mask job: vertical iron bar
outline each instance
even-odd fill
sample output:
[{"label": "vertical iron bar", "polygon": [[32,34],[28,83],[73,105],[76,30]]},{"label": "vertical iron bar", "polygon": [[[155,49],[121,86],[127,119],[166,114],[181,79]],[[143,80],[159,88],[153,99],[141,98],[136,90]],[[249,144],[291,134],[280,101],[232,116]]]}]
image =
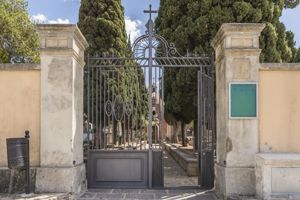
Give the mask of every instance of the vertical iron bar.
[{"label": "vertical iron bar", "polygon": [[[132,116],[132,120],[131,131],[132,137],[131,135],[132,139],[132,146],[134,149],[135,143],[134,145],[136,138],[135,140],[134,125],[134,117],[135,113],[134,104],[134,96],[135,88],[132,87],[135,86],[135,82],[137,85],[137,82],[133,81],[133,77],[131,80],[131,83],[129,84],[133,85],[131,87],[132,91],[131,89],[131,106],[132,112],[131,110],[132,114],[131,112]],[[134,70],[136,70],[135,67]]]},{"label": "vertical iron bar", "polygon": [[[138,127],[139,111],[139,95],[138,97],[139,93],[139,76],[137,76],[137,81],[136,79],[137,86],[135,88],[134,93],[135,105],[137,106],[133,107],[134,108],[135,108],[134,110],[133,121],[134,119],[133,130],[135,129],[134,135],[135,141],[135,149],[137,149],[138,143],[138,138],[137,131]],[[132,105],[134,106],[134,104]]]},{"label": "vertical iron bar", "polygon": [[159,98],[159,110],[160,114],[159,121],[160,119],[159,124],[160,127],[159,132],[159,149],[163,148],[162,147],[162,126],[163,122],[162,109],[161,110],[162,104],[161,106],[162,102],[161,103],[162,96],[161,91],[162,83],[161,70],[162,70],[160,66],[159,71],[159,91],[158,89],[159,96],[158,94]]},{"label": "vertical iron bar", "polygon": [[95,128],[96,133],[95,131],[96,141],[96,145],[95,143],[96,149],[100,148],[98,147],[99,143],[99,133],[100,129],[99,131],[98,116],[98,96],[99,90],[98,86],[99,82],[98,84],[99,79],[98,74],[98,68],[95,68],[96,81],[95,82],[96,95],[95,102],[96,100],[95,105],[96,103],[95,108],[95,114],[96,114],[95,118],[96,118],[95,124],[96,130]]},{"label": "vertical iron bar", "polygon": [[[130,113],[132,114],[128,116],[128,126],[130,131],[129,134],[130,132],[130,137],[131,147],[132,149],[134,145],[133,144],[133,121],[132,117],[134,112],[133,109],[133,91],[132,87],[133,89],[134,84],[132,80],[132,78],[130,75],[129,80],[129,84],[128,84],[130,87],[130,95],[129,97],[130,101],[130,105],[129,109],[132,109],[129,113]],[[131,126],[130,123],[130,118],[131,120]],[[134,67],[133,70],[135,70]]]},{"label": "vertical iron bar", "polygon": [[[109,84],[108,89],[108,101],[111,102],[111,109],[112,111],[113,99],[114,81],[114,70],[110,71],[110,69],[108,72],[109,82],[111,82],[111,84]],[[104,141],[105,149],[107,149],[108,142],[109,136],[110,131],[110,124],[113,124],[114,119],[113,114],[111,111],[111,116],[107,116],[108,119],[107,130],[109,130],[107,133],[103,133],[104,135]]]},{"label": "vertical iron bar", "polygon": [[[112,114],[112,132],[113,136],[112,134],[113,142],[113,147],[115,147],[115,143],[117,143],[117,134],[119,133],[115,133],[115,121],[113,115],[113,105],[115,94],[115,88],[113,84],[112,91],[112,99],[111,103],[112,101],[111,105],[112,107],[111,106],[112,112],[111,110]],[[112,74],[112,78],[114,82],[115,80],[115,72],[113,69]],[[117,128],[116,129],[117,131]]]},{"label": "vertical iron bar", "polygon": [[99,119],[100,117],[99,122],[99,126],[100,142],[100,146],[97,148],[101,148],[101,137],[103,130],[102,114],[102,107],[103,105],[104,114],[105,112],[105,102],[102,103],[102,91],[103,93],[102,88],[102,68],[99,68],[99,76],[98,76],[100,79],[99,88],[100,92],[99,96],[100,100],[99,106],[100,104],[100,111],[99,115],[100,115]]},{"label": "vertical iron bar", "polygon": [[132,147],[131,143],[130,145],[131,141],[131,137],[130,124],[130,115],[128,115],[127,118],[127,135],[128,143],[128,147]]},{"label": "vertical iron bar", "polygon": [[152,73],[153,57],[152,53],[153,47],[152,43],[153,35],[153,21],[150,19],[148,23],[148,27],[149,39],[148,37],[149,43],[149,58],[148,62],[149,74],[149,84],[148,105],[149,109],[148,118],[148,131],[149,149],[149,188],[152,188],[152,172],[153,168],[152,147]]},{"label": "vertical iron bar", "polygon": [[90,68],[89,64],[90,58],[88,53],[87,60],[87,85],[88,83],[87,90],[87,123],[88,127],[87,125],[88,137],[87,135],[88,139],[88,151],[90,148]]},{"label": "vertical iron bar", "polygon": [[[103,130],[101,130],[101,138],[102,148],[107,149],[107,134],[106,130],[110,129],[109,128],[110,119],[110,115],[107,115],[107,124],[104,124]],[[111,81],[110,78],[110,71],[111,70],[107,69],[107,81],[106,79],[107,83],[107,101],[105,102],[110,102],[110,86],[111,88],[110,81]]]},{"label": "vertical iron bar", "polygon": [[[129,86],[128,93],[128,102],[127,100],[128,106],[127,104],[128,108],[127,123],[128,128],[127,126],[128,134],[128,147],[132,148],[132,138],[131,127],[130,123],[131,117],[130,112],[131,114],[130,108],[131,110],[131,94],[132,96],[131,91],[132,85],[130,79],[131,81],[131,72],[129,75],[129,79],[127,81],[127,85]],[[131,70],[134,70],[132,67]],[[130,66],[129,67],[130,69]]]},{"label": "vertical iron bar", "polygon": [[198,163],[199,169],[198,184],[201,185],[201,179],[202,173],[201,175],[202,170],[201,166],[202,160],[201,161],[202,155],[202,143],[201,145],[202,137],[202,103],[203,105],[202,99],[203,95],[202,86],[203,82],[202,78],[203,72],[202,72],[203,70],[201,66],[200,71],[199,73],[198,71],[198,134],[197,132],[198,136]]},{"label": "vertical iron bar", "polygon": [[[145,68],[141,67],[142,73],[140,79],[140,88],[139,86],[141,98],[140,106],[142,106],[139,109],[140,114],[139,125],[140,125],[139,130],[139,138],[140,146],[140,150],[142,150],[142,138],[144,138],[143,133],[143,124],[142,119],[144,112],[144,102],[145,98],[144,100],[143,90],[143,86],[145,83],[145,77],[146,77],[145,75],[146,71],[145,73]],[[144,79],[144,84],[143,82]]]},{"label": "vertical iron bar", "polygon": [[[135,124],[135,129],[136,145],[136,149],[140,148],[138,146],[140,142],[139,133],[139,125],[141,117],[140,111],[141,103],[142,100],[140,94],[141,96],[140,87],[140,74],[138,73],[137,79],[138,83],[137,88],[137,92],[135,92],[136,98],[136,114],[135,119],[136,117]],[[138,69],[136,70],[140,70],[140,66],[138,64]]]},{"label": "vertical iron bar", "polygon": [[[158,87],[157,86],[157,67],[155,67],[155,76],[154,81],[155,89],[154,87],[155,91],[155,95],[154,93],[155,97],[155,101],[154,106],[156,116],[155,117],[157,116],[157,95],[158,97],[157,91]],[[157,128],[156,126],[156,124],[155,125],[156,128],[154,129],[155,131],[155,148],[157,148],[157,136],[159,129],[155,129]],[[155,124],[156,122],[156,120],[155,118]]]},{"label": "vertical iron bar", "polygon": [[[126,113],[124,113],[123,118],[124,118],[123,121],[123,137],[124,147],[124,151],[126,148],[126,137],[127,133],[126,126]],[[125,86],[124,87],[126,79],[124,78],[123,77],[121,84],[122,84],[123,92],[123,104],[125,103],[126,104],[126,97],[125,88],[124,90]],[[123,105],[123,107],[124,109],[125,105]]]},{"label": "vertical iron bar", "polygon": [[154,132],[155,140],[155,144],[154,148],[156,149],[157,148],[156,144],[157,146],[157,140],[158,128],[156,124],[154,126]]},{"label": "vertical iron bar", "polygon": [[216,128],[216,77],[215,60],[215,53],[213,52],[211,56],[211,64],[212,76],[211,74],[213,87],[212,90],[213,90],[212,95],[212,104],[213,112],[212,110],[213,116],[213,141],[214,153],[216,153],[216,141],[217,137]]},{"label": "vertical iron bar", "polygon": [[[145,107],[146,109],[146,104],[145,104],[148,97],[145,97],[144,94],[144,90],[143,86],[144,86],[148,85],[146,83],[146,77],[147,71],[146,67],[143,67],[143,76],[144,76],[142,80],[140,81],[143,82],[143,85],[141,85],[142,97],[143,102],[142,100],[142,102],[141,115],[144,116],[145,121],[146,123],[146,114]],[[145,135],[143,135],[143,132],[146,131],[146,127],[144,127],[143,121],[140,121],[141,129],[140,127],[141,131],[141,147],[144,146],[143,142],[145,139]],[[148,95],[148,90],[147,93]]]},{"label": "vertical iron bar", "polygon": [[93,137],[92,144],[92,149],[94,149],[95,141],[95,132],[94,134],[95,130],[94,132],[95,127],[94,120],[94,89],[95,91],[94,83],[95,85],[94,76],[94,68],[92,68],[91,73],[91,82],[92,80],[91,85],[92,85],[91,96],[91,121],[92,125],[91,132]]},{"label": "vertical iron bar", "polygon": [[[162,95],[162,104],[161,109],[162,113],[161,116],[162,114],[162,119],[164,119],[165,121],[164,114],[164,72],[165,68],[163,66],[162,68],[162,89],[161,87]],[[161,148],[162,146],[162,140],[161,142]]]},{"label": "vertical iron bar", "polygon": [[[107,89],[106,88],[106,81],[108,85],[109,83],[109,74],[107,78],[107,73],[108,73],[110,72],[106,69],[104,69],[103,74],[104,75],[103,80],[104,78],[103,85],[103,93],[104,105],[107,103],[106,96]],[[105,115],[107,115],[107,111],[105,107],[105,105],[104,107],[105,111],[104,112],[103,127],[104,129],[106,126],[106,117],[108,118],[110,117]],[[104,138],[104,134],[105,134],[103,130],[101,130],[101,134],[102,138]],[[102,144],[101,147],[102,150],[104,148]],[[109,96],[108,99],[109,101]],[[102,140],[101,143],[103,142]],[[113,113],[112,114],[113,116]]]}]

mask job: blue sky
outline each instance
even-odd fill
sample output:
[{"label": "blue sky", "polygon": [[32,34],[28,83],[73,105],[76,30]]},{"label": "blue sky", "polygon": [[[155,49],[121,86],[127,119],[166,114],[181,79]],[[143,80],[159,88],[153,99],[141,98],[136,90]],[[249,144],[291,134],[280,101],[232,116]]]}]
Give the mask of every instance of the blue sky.
[{"label": "blue sky", "polygon": [[[33,19],[39,22],[48,23],[77,23],[78,19],[78,15],[80,4],[80,0],[28,0],[28,4],[29,12]],[[148,19],[148,15],[144,14],[143,10],[148,8],[149,4],[152,4],[154,9],[157,9],[159,5],[159,0],[122,0],[123,5],[125,9],[126,23],[126,28],[128,33],[129,31],[134,39],[145,31],[144,25]],[[298,8],[292,9],[284,10],[283,16],[281,17],[281,21],[285,24],[288,30],[292,30],[295,34],[295,39],[299,48],[300,44],[300,25],[298,20],[300,19],[300,6],[296,7]]]}]

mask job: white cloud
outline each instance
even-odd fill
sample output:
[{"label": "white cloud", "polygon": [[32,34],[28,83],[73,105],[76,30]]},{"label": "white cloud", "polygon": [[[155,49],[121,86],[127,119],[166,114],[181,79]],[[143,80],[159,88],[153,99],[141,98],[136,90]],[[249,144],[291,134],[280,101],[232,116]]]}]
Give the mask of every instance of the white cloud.
[{"label": "white cloud", "polygon": [[125,17],[125,26],[127,34],[128,35],[130,35],[131,42],[133,43],[136,38],[138,37],[142,34],[141,32],[141,28],[142,22],[139,20],[133,20],[126,16]]},{"label": "white cloud", "polygon": [[68,19],[63,19],[59,18],[55,20],[49,20],[48,23],[51,24],[70,24],[70,20]]},{"label": "white cloud", "polygon": [[39,12],[39,14],[31,16],[31,21],[35,23],[46,23],[47,22],[47,18],[44,14],[40,14]]},{"label": "white cloud", "polygon": [[55,20],[48,20],[47,16],[43,15],[45,14],[43,14],[38,13],[40,14],[34,15],[31,16],[31,20],[33,23],[40,24],[70,24],[70,20],[68,19],[64,19],[58,18]]}]

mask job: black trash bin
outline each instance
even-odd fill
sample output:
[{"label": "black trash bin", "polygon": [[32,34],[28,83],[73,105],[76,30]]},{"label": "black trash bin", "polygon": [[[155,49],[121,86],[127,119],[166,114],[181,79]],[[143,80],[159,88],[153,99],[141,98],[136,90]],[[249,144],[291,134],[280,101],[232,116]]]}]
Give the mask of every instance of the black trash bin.
[{"label": "black trash bin", "polygon": [[29,140],[26,138],[8,138],[7,141],[7,154],[8,164],[8,168],[13,169],[18,169],[22,170],[27,168],[28,156],[28,150]]},{"label": "black trash bin", "polygon": [[7,145],[7,152],[8,168],[16,170],[26,170],[25,177],[26,175],[26,182],[25,191],[27,195],[28,193],[29,195],[31,186],[30,185],[30,168],[29,147],[29,138],[30,138],[28,129],[25,132],[25,138],[8,138],[6,139]]}]

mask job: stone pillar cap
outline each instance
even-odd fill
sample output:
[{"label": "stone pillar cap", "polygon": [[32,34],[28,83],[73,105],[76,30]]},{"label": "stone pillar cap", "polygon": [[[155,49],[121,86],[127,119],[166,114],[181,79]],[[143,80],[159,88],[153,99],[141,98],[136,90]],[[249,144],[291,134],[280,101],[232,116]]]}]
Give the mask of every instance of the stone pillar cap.
[{"label": "stone pillar cap", "polygon": [[62,36],[66,33],[69,33],[74,36],[74,39],[80,43],[82,46],[84,51],[89,45],[86,39],[76,24],[37,24],[36,27],[37,32],[41,37],[41,35],[52,36]]},{"label": "stone pillar cap", "polygon": [[237,34],[244,34],[246,33],[255,35],[259,36],[261,32],[265,27],[265,24],[261,23],[226,23],[221,26],[211,43],[212,47],[215,49],[217,48],[220,43],[220,42],[224,37],[225,35],[230,34],[232,35]]}]

